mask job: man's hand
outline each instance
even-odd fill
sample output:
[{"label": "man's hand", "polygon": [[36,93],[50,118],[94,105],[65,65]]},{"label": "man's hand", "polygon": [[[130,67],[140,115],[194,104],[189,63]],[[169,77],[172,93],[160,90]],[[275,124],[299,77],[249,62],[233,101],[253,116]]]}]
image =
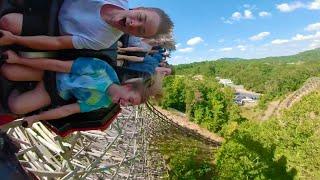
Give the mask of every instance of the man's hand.
[{"label": "man's hand", "polygon": [[12,33],[8,31],[0,30],[0,45],[2,46],[6,45],[10,45],[15,44],[16,36],[12,34]]},{"label": "man's hand", "polygon": [[20,57],[13,51],[9,50],[5,52],[4,52],[2,56],[6,61],[6,62],[11,64],[18,63],[20,61]]}]

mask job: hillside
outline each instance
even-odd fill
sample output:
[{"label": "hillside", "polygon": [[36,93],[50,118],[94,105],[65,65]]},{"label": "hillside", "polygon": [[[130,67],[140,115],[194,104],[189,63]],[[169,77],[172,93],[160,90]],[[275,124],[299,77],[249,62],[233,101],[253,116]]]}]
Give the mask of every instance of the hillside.
[{"label": "hillside", "polygon": [[[217,133],[225,139],[223,145],[206,157],[214,158],[214,163],[208,163],[211,159],[206,158],[185,152],[177,155],[173,154],[168,155],[174,162],[170,162],[172,168],[176,170],[181,169],[182,163],[187,161],[192,165],[184,168],[180,174],[193,174],[188,178],[197,176],[203,179],[212,179],[207,176],[214,174],[214,179],[320,179],[320,161],[318,157],[320,144],[319,134],[320,120],[320,92],[318,88],[318,83],[309,83],[314,81],[318,82],[320,71],[320,48],[291,56],[244,60],[240,59],[223,59],[216,61],[208,61],[176,66],[177,76],[166,77],[164,84],[164,96],[160,105],[164,108],[173,108],[186,113],[189,120],[212,132]],[[215,80],[217,76],[231,79],[238,84],[242,84],[247,88],[264,94],[260,100],[260,106],[248,109],[240,108],[233,102],[234,92],[230,87],[224,87]],[[265,112],[264,108],[270,101],[277,102],[277,108],[271,111],[269,116],[262,121],[259,115]],[[246,113],[253,113],[249,116],[245,116]]]},{"label": "hillside", "polygon": [[187,64],[176,66],[176,75],[189,75],[191,76],[200,74],[208,77],[212,79],[217,76],[224,78],[229,78],[237,84],[243,84],[246,88],[256,92],[264,94],[260,102],[261,107],[265,107],[267,102],[283,96],[298,89],[308,78],[320,75],[320,49],[315,49],[291,56],[275,57],[271,57],[260,59],[236,60],[227,60],[223,59],[215,61],[210,61]]},{"label": "hillside", "polygon": [[247,122],[242,124],[235,130],[230,131],[230,135],[224,138],[228,139],[219,150],[217,157],[217,169],[219,173],[219,178],[224,179],[232,178],[241,179],[306,179],[320,179],[320,160],[318,155],[320,150],[320,142],[319,133],[320,121],[319,117],[320,111],[320,92],[318,91],[302,98],[300,102],[293,105],[293,107],[284,112],[281,116],[270,120],[260,124],[252,122]]}]

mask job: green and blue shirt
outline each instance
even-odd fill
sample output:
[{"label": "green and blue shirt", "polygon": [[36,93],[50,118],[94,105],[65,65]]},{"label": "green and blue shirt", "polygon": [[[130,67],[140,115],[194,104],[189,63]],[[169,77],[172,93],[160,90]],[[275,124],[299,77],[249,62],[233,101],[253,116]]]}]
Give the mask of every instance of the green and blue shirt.
[{"label": "green and blue shirt", "polygon": [[65,100],[69,100],[72,98],[76,98],[80,106],[80,112],[87,112],[102,108],[107,107],[112,103],[112,99],[107,95],[107,89],[114,83],[119,85],[119,80],[116,73],[112,67],[107,63],[99,59],[93,58],[80,57],[75,60],[72,65],[71,72],[69,73],[57,73],[56,78],[58,94]]}]

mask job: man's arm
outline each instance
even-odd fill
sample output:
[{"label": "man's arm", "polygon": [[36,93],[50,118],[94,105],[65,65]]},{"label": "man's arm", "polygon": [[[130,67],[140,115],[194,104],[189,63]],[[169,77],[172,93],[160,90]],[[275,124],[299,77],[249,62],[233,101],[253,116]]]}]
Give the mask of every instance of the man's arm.
[{"label": "man's arm", "polygon": [[26,66],[37,69],[53,71],[58,72],[68,73],[71,71],[72,65],[74,61],[71,60],[67,61],[63,61],[55,59],[37,58],[24,58],[20,57],[12,51],[8,51],[4,53],[8,57],[6,61],[8,63],[14,64],[18,64]]},{"label": "man's arm", "polygon": [[72,41],[72,36],[19,36],[15,35],[10,32],[6,31],[1,31],[0,34],[0,45],[10,45],[14,44],[23,46],[34,49],[41,50],[53,50],[70,49],[74,49],[74,47]]},{"label": "man's arm", "polygon": [[42,112],[42,113],[36,115],[30,116],[24,118],[24,121],[28,122],[28,124],[29,128],[32,124],[41,120],[53,120],[63,118],[73,114],[80,113],[80,107],[78,103],[72,103],[74,104],[65,105],[57,108]]}]

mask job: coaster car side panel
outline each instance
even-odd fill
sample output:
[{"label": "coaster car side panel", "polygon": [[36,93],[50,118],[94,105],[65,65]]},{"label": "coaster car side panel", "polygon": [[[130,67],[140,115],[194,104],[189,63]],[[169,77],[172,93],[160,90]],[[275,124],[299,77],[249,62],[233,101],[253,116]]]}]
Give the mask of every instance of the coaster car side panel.
[{"label": "coaster car side panel", "polygon": [[87,113],[80,113],[69,116],[58,120],[46,121],[42,121],[43,125],[44,124],[57,134],[62,137],[64,137],[68,135],[73,132],[78,131],[99,130],[103,131],[107,129],[120,112],[121,110],[120,106],[116,104],[114,104],[108,108],[103,108]]}]

